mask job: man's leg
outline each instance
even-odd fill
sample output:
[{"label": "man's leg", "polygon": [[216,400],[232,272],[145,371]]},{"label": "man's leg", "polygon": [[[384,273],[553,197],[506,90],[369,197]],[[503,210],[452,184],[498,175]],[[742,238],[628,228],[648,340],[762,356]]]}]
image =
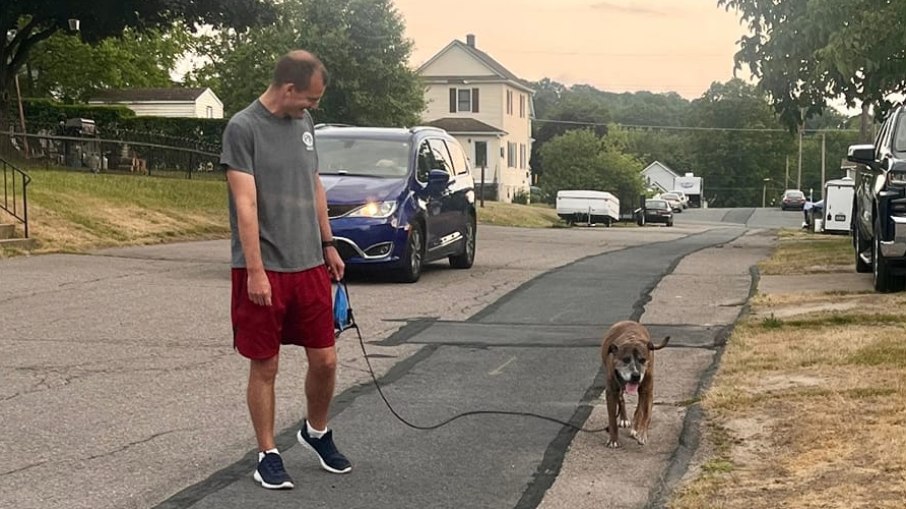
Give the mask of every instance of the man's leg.
[{"label": "man's leg", "polygon": [[305,388],[307,403],[307,418],[312,427],[319,430],[325,430],[328,422],[329,407],[335,390],[336,364],[337,360],[335,345],[324,348],[306,348],[308,363],[308,370],[306,375]]},{"label": "man's leg", "polygon": [[260,360],[250,360],[250,368],[247,392],[247,400],[253,426],[255,430],[259,451],[266,451],[276,448],[274,434],[275,420],[275,381],[278,369],[278,354],[268,359]]},{"label": "man's leg", "polygon": [[313,450],[317,455],[322,467],[329,472],[341,474],[352,471],[352,465],[346,457],[338,451],[333,441],[333,431],[328,429],[328,416],[330,403],[332,399],[335,385],[336,363],[336,351],[334,346],[321,348],[306,348],[309,364],[306,380],[307,418],[297,435],[299,442]]}]

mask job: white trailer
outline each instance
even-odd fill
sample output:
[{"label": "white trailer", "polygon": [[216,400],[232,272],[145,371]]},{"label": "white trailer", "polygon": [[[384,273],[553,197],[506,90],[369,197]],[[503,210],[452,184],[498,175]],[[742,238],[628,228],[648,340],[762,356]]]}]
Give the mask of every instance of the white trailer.
[{"label": "white trailer", "polygon": [[827,181],[824,186],[823,231],[830,233],[842,233],[849,234],[852,218],[854,194],[854,180],[848,177]]},{"label": "white trailer", "polygon": [[702,177],[697,177],[690,173],[686,173],[684,176],[676,178],[674,188],[683,192],[688,199],[688,207],[704,207],[703,186],[703,181]]},{"label": "white trailer", "polygon": [[620,206],[619,199],[609,192],[586,190],[562,190],[557,193],[556,208],[558,216],[569,224],[584,223],[588,225],[602,223],[608,226],[620,220]]}]

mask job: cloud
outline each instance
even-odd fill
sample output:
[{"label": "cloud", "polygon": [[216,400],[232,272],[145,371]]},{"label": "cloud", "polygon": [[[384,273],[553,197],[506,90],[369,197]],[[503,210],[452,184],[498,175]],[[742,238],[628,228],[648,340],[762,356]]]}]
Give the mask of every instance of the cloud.
[{"label": "cloud", "polygon": [[643,15],[666,16],[669,14],[667,10],[660,9],[644,6],[635,5],[631,3],[625,4],[607,1],[600,1],[591,5],[592,9],[615,13],[629,14],[634,15]]}]

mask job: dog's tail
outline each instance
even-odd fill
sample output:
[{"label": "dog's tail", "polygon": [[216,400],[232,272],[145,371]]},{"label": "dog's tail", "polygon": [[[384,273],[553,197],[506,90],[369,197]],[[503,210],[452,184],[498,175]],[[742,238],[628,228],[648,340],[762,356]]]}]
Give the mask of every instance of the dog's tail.
[{"label": "dog's tail", "polygon": [[658,350],[664,348],[668,344],[670,337],[671,336],[666,336],[663,340],[659,345],[655,345],[654,343],[649,340],[648,345],[648,349],[651,350]]}]

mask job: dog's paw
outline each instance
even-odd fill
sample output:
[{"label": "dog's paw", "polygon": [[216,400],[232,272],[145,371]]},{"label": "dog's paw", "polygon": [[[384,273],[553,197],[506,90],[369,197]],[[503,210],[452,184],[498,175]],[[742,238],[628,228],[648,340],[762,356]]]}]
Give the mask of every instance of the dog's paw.
[{"label": "dog's paw", "polygon": [[639,432],[634,429],[630,431],[630,436],[636,440],[640,445],[645,445],[647,442],[647,432]]},{"label": "dog's paw", "polygon": [[620,442],[617,440],[609,440],[606,444],[608,448],[620,448],[621,446]]},{"label": "dog's paw", "polygon": [[618,422],[618,427],[621,428],[629,428],[631,425],[631,421],[627,419],[620,419]]}]

